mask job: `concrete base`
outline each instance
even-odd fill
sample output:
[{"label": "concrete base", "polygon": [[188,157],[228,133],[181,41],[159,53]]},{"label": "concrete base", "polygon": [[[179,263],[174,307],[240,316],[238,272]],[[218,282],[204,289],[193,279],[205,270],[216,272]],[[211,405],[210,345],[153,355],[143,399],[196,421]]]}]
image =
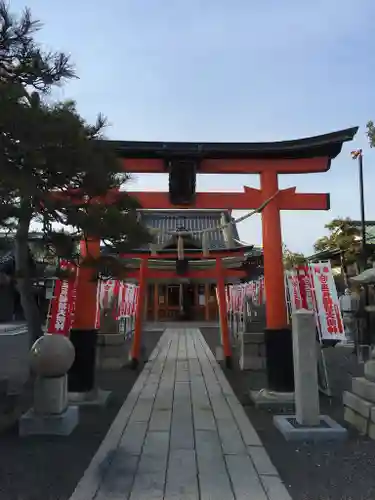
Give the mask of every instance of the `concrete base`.
[{"label": "concrete base", "polygon": [[82,406],[103,407],[107,406],[109,399],[111,395],[111,391],[107,391],[99,389],[94,390],[89,392],[79,393],[69,393],[68,396],[70,402],[78,406]]},{"label": "concrete base", "polygon": [[[352,378],[352,392],[348,391],[344,391],[343,395],[344,413],[344,420],[358,431],[362,435],[369,435],[373,440],[374,432],[373,425],[375,421],[375,382],[368,380],[365,378]],[[367,370],[368,375],[371,371],[371,364]],[[364,365],[366,366],[369,362]]]},{"label": "concrete base", "polygon": [[260,357],[242,355],[241,353],[239,361],[239,366],[242,371],[264,371],[266,368],[266,358]]},{"label": "concrete base", "polygon": [[296,419],[295,415],[288,416],[282,415],[277,415],[273,417],[274,424],[287,441],[333,441],[331,440],[340,441],[346,440],[347,434],[347,430],[341,426],[328,416],[324,415],[320,415],[321,425],[315,427],[299,426],[295,426],[289,421],[292,419]]},{"label": "concrete base", "polygon": [[69,406],[63,414],[55,415],[44,415],[35,413],[34,409],[31,409],[22,416],[19,421],[19,434],[21,437],[35,435],[52,435],[69,436],[78,424],[79,420],[79,410],[77,406]]},{"label": "concrete base", "polygon": [[369,428],[369,423],[370,423],[369,419],[356,412],[356,411],[349,407],[344,407],[344,418],[345,422],[356,429],[360,434],[364,436],[368,434]]},{"label": "concrete base", "polygon": [[117,370],[121,369],[129,363],[129,355],[131,344],[130,340],[125,339],[125,334],[115,333],[99,333],[96,352],[96,368],[103,370]]},{"label": "concrete base", "polygon": [[224,353],[223,348],[220,344],[220,346],[216,346],[215,355],[216,360],[219,362],[223,361],[224,359]]},{"label": "concrete base", "polygon": [[294,410],[295,406],[295,397],[293,392],[278,392],[270,391],[267,389],[262,389],[259,391],[250,391],[250,399],[254,404],[256,408],[274,411],[289,411]]}]

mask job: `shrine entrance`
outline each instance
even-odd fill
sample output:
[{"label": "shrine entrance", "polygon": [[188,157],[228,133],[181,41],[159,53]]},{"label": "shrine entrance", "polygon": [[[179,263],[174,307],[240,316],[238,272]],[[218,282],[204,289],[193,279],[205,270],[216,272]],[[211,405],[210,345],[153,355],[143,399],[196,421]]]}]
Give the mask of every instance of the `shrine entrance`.
[{"label": "shrine entrance", "polygon": [[[357,127],[329,134],[292,141],[268,143],[177,143],[108,141],[114,147],[126,173],[165,173],[169,175],[169,192],[133,192],[127,193],[139,201],[141,208],[149,210],[172,210],[195,211],[216,210],[229,212],[220,227],[226,231],[226,240],[234,242],[229,232],[233,222],[230,216],[231,210],[251,210],[262,214],[262,226],[267,328],[265,332],[268,383],[270,390],[288,392],[294,389],[291,331],[288,323],[285,296],[280,211],[285,210],[330,210],[330,194],[316,193],[297,193],[295,187],[279,189],[279,176],[285,174],[321,173],[329,170],[332,161],[340,152],[344,142],[351,141],[357,131]],[[247,276],[242,266],[246,249],[237,247],[217,248],[207,246],[207,235],[215,227],[203,228],[185,227],[179,230],[157,229],[157,234],[167,233],[175,238],[177,250],[159,250],[157,245],[141,252],[136,251],[124,257],[133,259],[136,268],[127,275],[139,283],[139,297],[132,351],[133,366],[137,366],[140,359],[143,315],[148,284],[162,283],[168,285],[187,280],[191,283],[216,283],[222,343],[226,363],[230,367],[232,354],[228,328],[225,285],[239,279],[243,279]],[[83,268],[79,270],[74,327],[75,336],[91,335],[95,328],[96,288],[90,281],[89,273]],[[260,190],[245,186],[242,192],[196,192],[196,174],[258,174],[260,178]],[[192,233],[200,234],[202,238],[201,250],[184,248],[184,237],[190,237]],[[87,246],[91,256],[96,256],[100,253],[99,242],[92,242]],[[102,203],[108,203],[123,194],[119,191],[109,193]],[[176,288],[164,294],[164,302],[169,297],[176,304]],[[79,358],[80,347],[77,342],[75,355]],[[156,303],[158,292],[153,299]]]},{"label": "shrine entrance", "polygon": [[217,321],[218,317],[218,311],[216,295],[216,289],[214,284],[191,283],[160,284],[148,285],[147,307],[146,320],[151,321]]}]

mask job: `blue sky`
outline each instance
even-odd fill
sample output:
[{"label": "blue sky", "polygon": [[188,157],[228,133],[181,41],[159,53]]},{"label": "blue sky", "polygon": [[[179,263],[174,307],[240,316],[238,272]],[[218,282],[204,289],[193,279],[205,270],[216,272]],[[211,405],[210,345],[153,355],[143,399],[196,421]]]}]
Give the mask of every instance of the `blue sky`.
[{"label": "blue sky", "polygon": [[[80,79],[70,83],[57,93],[59,98],[75,98],[82,114],[91,121],[99,111],[107,116],[111,125],[107,132],[110,138],[127,140],[230,141],[269,141],[291,139],[324,133],[357,125],[361,127],[355,141],[346,145],[328,173],[280,177],[280,187],[296,186],[299,192],[331,192],[331,212],[286,212],[282,214],[283,238],[291,250],[311,253],[314,241],[324,233],[324,224],[337,215],[359,218],[358,178],[356,164],[350,157],[350,150],[360,147],[364,149],[366,212],[367,219],[375,219],[374,171],[375,151],[368,147],[365,132],[366,121],[375,118],[375,45],[373,31],[375,4],[374,0],[283,0],[106,0],[65,0],[61,2],[42,0],[14,0],[10,3],[15,12],[27,5],[45,25],[38,37],[46,47],[70,53]],[[243,176],[203,176],[198,179],[198,190],[241,190],[243,185],[259,187],[257,175]],[[239,228],[241,238],[250,243],[261,244],[261,224],[258,216],[242,223]],[[139,176],[132,181],[131,189],[167,189],[167,178],[160,176]]]}]

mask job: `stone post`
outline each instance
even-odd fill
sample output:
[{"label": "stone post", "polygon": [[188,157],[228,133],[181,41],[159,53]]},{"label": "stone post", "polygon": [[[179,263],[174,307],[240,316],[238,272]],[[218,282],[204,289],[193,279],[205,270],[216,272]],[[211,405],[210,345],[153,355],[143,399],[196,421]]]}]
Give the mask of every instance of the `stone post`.
[{"label": "stone post", "polygon": [[293,354],[295,389],[295,399],[296,415],[277,415],[273,417],[274,424],[284,436],[286,440],[314,441],[325,440],[342,440],[346,438],[347,431],[327,415],[320,415],[317,364],[317,354],[316,325],[314,312],[302,309],[293,313],[292,321]]},{"label": "stone post", "polygon": [[314,312],[302,309],[293,313],[292,318],[293,351],[294,363],[295,393],[296,419],[299,425],[312,426],[319,425],[320,421],[319,397],[317,369],[316,348],[316,326]]},{"label": "stone post", "polygon": [[66,336],[55,334],[46,334],[38,339],[31,348],[30,355],[31,368],[36,376],[34,388],[34,406],[21,417],[19,424],[19,432],[21,436],[34,435],[69,435],[78,423],[78,407],[68,405],[67,373],[73,363],[75,354],[74,346]]}]

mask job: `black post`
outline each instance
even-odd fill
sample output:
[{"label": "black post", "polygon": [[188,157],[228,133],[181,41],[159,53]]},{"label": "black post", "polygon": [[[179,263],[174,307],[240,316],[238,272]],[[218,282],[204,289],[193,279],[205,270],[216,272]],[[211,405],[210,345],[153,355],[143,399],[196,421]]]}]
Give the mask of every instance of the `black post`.
[{"label": "black post", "polygon": [[269,329],[265,328],[266,365],[267,377],[268,383],[268,387],[271,391],[280,392],[294,392],[294,373],[293,350],[292,332],[290,328],[278,329]]},{"label": "black post", "polygon": [[73,364],[68,373],[68,391],[72,393],[88,393],[94,390],[95,386],[95,374],[96,352],[97,335],[98,331],[94,329],[90,330],[71,329],[70,335],[70,339],[75,349],[75,358]]},{"label": "black post", "polygon": [[[367,253],[366,230],[365,209],[364,192],[363,169],[363,155],[361,149],[357,151],[358,156],[359,178],[360,202],[361,226],[361,253],[362,267],[361,272],[367,268]],[[365,322],[363,335],[362,342],[366,345],[371,345],[370,322],[369,313],[365,311]],[[365,306],[369,306],[369,294],[368,287],[365,283],[364,289],[365,295]]]}]

